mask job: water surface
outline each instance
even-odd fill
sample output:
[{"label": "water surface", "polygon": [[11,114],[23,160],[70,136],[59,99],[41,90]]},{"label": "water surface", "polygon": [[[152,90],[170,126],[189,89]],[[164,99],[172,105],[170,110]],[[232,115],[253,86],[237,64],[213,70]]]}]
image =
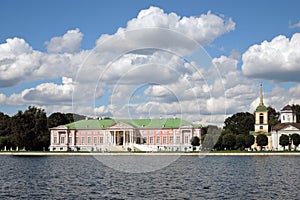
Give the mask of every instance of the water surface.
[{"label": "water surface", "polygon": [[[146,173],[129,173],[108,167],[91,156],[0,156],[0,180],[1,188],[0,199],[300,199],[299,193],[300,181],[300,157],[294,156],[210,156],[202,158],[195,156],[182,156],[167,167]],[[122,156],[116,157],[125,163],[131,158]],[[163,162],[164,156],[160,156]]]}]

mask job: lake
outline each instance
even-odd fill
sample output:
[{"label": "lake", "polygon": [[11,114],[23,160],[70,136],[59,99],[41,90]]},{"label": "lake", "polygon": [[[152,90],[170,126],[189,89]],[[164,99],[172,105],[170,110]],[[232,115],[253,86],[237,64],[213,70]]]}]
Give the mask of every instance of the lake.
[{"label": "lake", "polygon": [[[299,193],[300,185],[300,157],[294,156],[209,156],[203,157],[189,156],[170,157],[171,162],[167,165],[163,165],[157,169],[149,168],[148,172],[136,171],[131,165],[139,166],[147,156],[107,156],[105,161],[92,156],[0,156],[0,178],[1,188],[0,199],[300,199]],[[152,157],[148,156],[148,160],[153,159],[152,165],[166,161],[168,156],[158,156]],[[106,162],[111,159],[118,160],[116,168],[112,167]],[[127,166],[134,170],[128,171],[121,170]]]}]

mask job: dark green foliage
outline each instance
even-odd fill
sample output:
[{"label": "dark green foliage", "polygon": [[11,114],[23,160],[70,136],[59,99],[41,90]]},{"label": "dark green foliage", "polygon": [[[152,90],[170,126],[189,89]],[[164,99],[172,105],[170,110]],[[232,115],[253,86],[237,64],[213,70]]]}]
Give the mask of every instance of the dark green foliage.
[{"label": "dark green foliage", "polygon": [[240,134],[236,136],[236,144],[237,148],[241,149],[241,150],[245,148],[245,134]]},{"label": "dark green foliage", "polygon": [[253,145],[255,141],[255,137],[252,135],[246,135],[245,138],[245,148],[249,148]]},{"label": "dark green foliage", "polygon": [[209,126],[207,129],[207,133],[204,135],[202,145],[205,150],[220,149],[221,144],[220,143],[221,139],[221,134],[222,130],[215,126]]},{"label": "dark green foliage", "polygon": [[12,117],[11,123],[12,139],[12,143],[20,148],[24,148],[27,150],[40,150],[49,146],[49,132],[47,126],[47,119],[46,114],[43,109],[38,108],[29,106],[25,112],[20,111]]},{"label": "dark green foliage", "polygon": [[293,103],[292,107],[296,115],[296,122],[299,123],[300,123],[300,105],[296,104],[295,106]]},{"label": "dark green foliage", "polygon": [[236,135],[241,134],[249,134],[249,132],[254,130],[254,124],[255,122],[253,114],[251,114],[247,112],[241,112],[233,115],[225,120],[224,123],[225,124],[224,129],[227,130],[231,131],[232,133]]},{"label": "dark green foliage", "polygon": [[228,133],[230,134],[225,134],[222,138],[222,145],[228,149],[230,150],[235,146],[236,142],[236,136],[234,134]]},{"label": "dark green foliage", "polygon": [[200,146],[200,138],[196,136],[194,136],[191,140],[191,145],[194,146]]},{"label": "dark green foliage", "polygon": [[283,145],[283,147],[285,151],[285,146],[289,145],[289,136],[284,134],[282,134],[279,139],[279,143],[282,147]]},{"label": "dark green foliage", "polygon": [[276,111],[273,107],[270,106],[266,109],[268,109],[268,119],[269,129],[269,133],[272,129],[272,127],[281,122],[279,120],[280,113]]},{"label": "dark green foliage", "polygon": [[58,113],[54,113],[47,118],[46,114],[44,110],[40,108],[30,106],[23,112],[18,110],[18,113],[11,117],[0,112],[0,149],[10,149],[11,147],[14,149],[18,148],[21,149],[25,148],[27,150],[48,150],[50,143],[50,135],[49,128],[55,127],[61,125],[70,123],[74,121],[74,119],[78,120],[86,118],[85,116],[68,113],[69,114]]},{"label": "dark green foliage", "polygon": [[298,145],[299,147],[300,141],[300,135],[296,133],[292,134],[291,138],[293,143],[295,147],[295,150],[297,150]]},{"label": "dark green foliage", "polygon": [[85,119],[85,116],[80,115],[76,114],[69,113],[65,114],[64,113],[56,112],[57,113],[52,113],[48,118],[48,127],[51,128],[56,127],[60,125],[64,125],[76,121]]},{"label": "dark green foliage", "polygon": [[9,116],[4,114],[5,113],[0,112],[0,136],[5,136],[9,134],[10,132],[10,118]]},{"label": "dark green foliage", "polygon": [[256,142],[259,147],[260,145],[260,147],[262,151],[262,147],[267,145],[268,143],[268,137],[267,136],[263,134],[259,134],[256,138]]}]

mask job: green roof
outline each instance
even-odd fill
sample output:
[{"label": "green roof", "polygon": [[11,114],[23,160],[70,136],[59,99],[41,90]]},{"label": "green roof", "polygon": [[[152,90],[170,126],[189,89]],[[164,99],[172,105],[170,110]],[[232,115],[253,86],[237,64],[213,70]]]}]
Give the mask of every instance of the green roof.
[{"label": "green roof", "polygon": [[199,128],[202,125],[198,124],[194,124],[185,120],[183,120],[179,118],[163,118],[161,119],[115,119],[117,120],[111,119],[105,119],[99,120],[95,119],[87,120],[82,120],[71,123],[64,125],[69,129],[104,129],[113,125],[118,122],[121,122],[126,124],[135,128],[143,129],[160,128],[178,128],[185,125]]},{"label": "green roof", "polygon": [[106,128],[116,123],[115,120],[111,119],[107,119],[101,120],[91,119],[93,120],[82,120],[67,124],[65,126],[70,129],[101,129]]},{"label": "green roof", "polygon": [[263,106],[258,106],[256,109],[256,111],[260,111],[264,112],[268,111],[267,107]]}]

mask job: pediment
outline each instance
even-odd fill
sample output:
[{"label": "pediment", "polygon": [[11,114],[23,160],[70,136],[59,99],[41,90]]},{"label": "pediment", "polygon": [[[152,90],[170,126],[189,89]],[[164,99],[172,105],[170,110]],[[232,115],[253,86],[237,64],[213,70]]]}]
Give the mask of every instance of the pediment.
[{"label": "pediment", "polygon": [[281,130],[288,131],[299,131],[299,129],[291,125],[289,125],[284,128]]},{"label": "pediment", "polygon": [[64,125],[61,125],[55,128],[56,129],[67,129],[69,128]]},{"label": "pediment", "polygon": [[189,124],[183,124],[179,127],[182,128],[192,128],[193,126]]},{"label": "pediment", "polygon": [[118,122],[114,124],[111,126],[107,128],[109,129],[133,129],[134,127],[127,124],[123,122]]}]

